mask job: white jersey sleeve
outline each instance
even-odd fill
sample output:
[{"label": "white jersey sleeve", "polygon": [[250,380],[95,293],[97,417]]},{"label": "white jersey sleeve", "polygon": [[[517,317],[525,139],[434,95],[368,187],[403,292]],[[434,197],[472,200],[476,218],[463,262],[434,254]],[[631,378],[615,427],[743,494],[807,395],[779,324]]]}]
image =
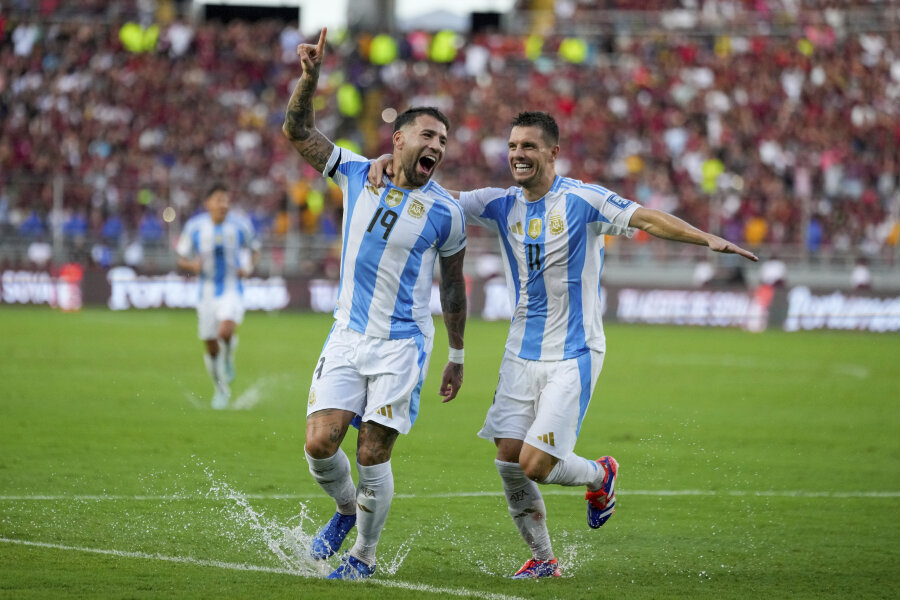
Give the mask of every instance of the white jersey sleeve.
[{"label": "white jersey sleeve", "polygon": [[368,159],[345,148],[335,145],[322,173],[333,180],[344,192],[344,200],[348,200],[349,185],[365,185],[370,163]]},{"label": "white jersey sleeve", "polygon": [[468,223],[489,228],[496,230],[498,226],[498,210],[500,206],[494,202],[509,196],[509,191],[499,188],[481,188],[474,190],[460,193],[459,202],[463,209]]},{"label": "white jersey sleeve", "polygon": [[591,208],[585,207],[586,218],[587,222],[594,222],[600,224],[601,233],[608,235],[623,235],[630,238],[635,234],[636,229],[629,226],[630,219],[639,206],[637,203],[621,197],[615,193],[599,185],[589,184],[580,183],[575,193]]}]

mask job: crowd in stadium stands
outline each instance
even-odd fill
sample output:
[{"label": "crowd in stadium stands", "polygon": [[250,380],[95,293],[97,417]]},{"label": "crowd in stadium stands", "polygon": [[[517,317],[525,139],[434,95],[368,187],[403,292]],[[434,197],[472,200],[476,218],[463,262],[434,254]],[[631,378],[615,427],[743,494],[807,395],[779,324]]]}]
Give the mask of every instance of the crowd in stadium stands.
[{"label": "crowd in stadium stands", "polygon": [[[505,153],[509,122],[519,110],[545,109],[557,117],[562,133],[561,174],[598,182],[648,206],[666,210],[753,248],[769,242],[802,245],[813,255],[824,250],[855,255],[892,255],[900,236],[900,29],[850,34],[818,17],[816,11],[798,13],[793,36],[735,35],[692,36],[659,30],[630,36],[605,29],[560,53],[566,39],[478,32],[434,57],[432,33],[400,33],[385,47],[372,35],[332,35],[321,84],[334,100],[317,107],[317,125],[328,135],[373,158],[389,148],[392,113],[413,105],[435,105],[452,120],[451,141],[437,180],[450,189],[511,185]],[[340,194],[294,155],[281,133],[284,106],[300,68],[293,51],[302,38],[295,28],[274,22],[191,23],[178,19],[172,2],[79,2],[79,11],[104,16],[101,23],[68,18],[67,3],[45,0],[38,15],[14,10],[0,18],[0,230],[42,240],[57,226],[72,240],[101,240],[120,249],[134,240],[160,244],[199,207],[202,191],[211,180],[227,181],[265,240],[294,231],[336,237],[340,224]],[[719,2],[760,11],[772,2]],[[611,0],[605,3],[625,10],[644,3]],[[569,2],[573,15],[593,3]],[[63,211],[53,211],[55,193],[62,193]],[[659,7],[693,3],[659,0]]]}]

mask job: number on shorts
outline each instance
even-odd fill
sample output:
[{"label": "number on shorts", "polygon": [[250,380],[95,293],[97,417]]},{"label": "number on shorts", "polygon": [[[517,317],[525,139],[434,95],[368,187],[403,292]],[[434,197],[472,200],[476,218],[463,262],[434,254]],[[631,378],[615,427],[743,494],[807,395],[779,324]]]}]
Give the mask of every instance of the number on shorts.
[{"label": "number on shorts", "polygon": [[324,365],[325,359],[324,355],[323,357],[320,357],[317,368],[316,367],[315,374],[317,380],[321,377]]}]

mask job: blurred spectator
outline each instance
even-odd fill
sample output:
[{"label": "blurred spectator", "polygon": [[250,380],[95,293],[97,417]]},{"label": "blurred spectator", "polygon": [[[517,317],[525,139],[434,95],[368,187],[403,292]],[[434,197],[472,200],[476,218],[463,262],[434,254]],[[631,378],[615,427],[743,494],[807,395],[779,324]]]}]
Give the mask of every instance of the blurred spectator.
[{"label": "blurred spectator", "polygon": [[88,222],[83,212],[77,211],[72,213],[64,223],[62,229],[63,235],[71,239],[84,239],[88,233]]},{"label": "blurred spectator", "polygon": [[760,282],[764,285],[775,287],[783,287],[786,283],[787,267],[785,263],[774,254],[768,259],[763,262],[760,268]]},{"label": "blurred spectator", "polygon": [[107,245],[102,242],[96,242],[91,249],[91,261],[102,268],[107,269],[111,266],[113,258],[112,250]]},{"label": "blurred spectator", "polygon": [[43,270],[48,267],[52,256],[52,246],[42,237],[31,242],[28,247],[27,252],[27,256],[32,268]]},{"label": "blurred spectator", "polygon": [[161,241],[164,235],[164,226],[162,221],[153,210],[147,209],[141,219],[138,228],[138,235],[142,241],[154,243]]},{"label": "blurred spectator", "polygon": [[871,289],[872,283],[872,276],[865,258],[859,257],[851,273],[851,284],[855,290],[866,291]]},{"label": "blurred spectator", "polygon": [[715,267],[709,260],[701,260],[696,263],[692,278],[694,286],[700,288],[708,286],[714,278],[715,274]]},{"label": "blurred spectator", "polygon": [[[317,126],[334,139],[343,138],[361,144],[364,155],[380,154],[391,127],[390,114],[417,103],[443,108],[454,124],[439,183],[462,190],[509,180],[504,131],[516,112],[540,108],[555,113],[568,153],[559,159],[559,171],[574,178],[600,181],[630,197],[750,245],[790,243],[816,256],[827,250],[876,256],[891,251],[891,218],[900,208],[900,30],[877,26],[886,3],[833,3],[855,7],[853,28],[823,19],[820,3],[713,0],[559,0],[554,20],[557,31],[579,24],[587,52],[578,64],[559,58],[560,38],[552,33],[531,39],[524,34],[476,33],[461,41],[453,61],[443,63],[427,60],[433,34],[422,31],[396,35],[398,58],[382,66],[369,62],[371,36],[347,37],[326,54],[321,92],[346,97],[354,109],[343,114],[330,102],[317,113]],[[89,231],[115,245],[127,234],[166,236],[160,223],[148,223],[135,198],[139,189],[175,205],[181,222],[199,207],[199,182],[224,178],[251,207],[254,227],[272,237],[297,232],[330,236],[339,233],[340,205],[324,182],[298,162],[281,135],[282,111],[293,83],[297,28],[274,22],[193,23],[172,13],[172,3],[87,0],[78,3],[44,2],[38,10],[23,1],[4,11],[7,44],[0,44],[0,182],[7,191],[10,225],[16,208],[27,215],[19,230],[30,236],[45,234],[53,195],[48,181],[57,173],[66,184],[64,210],[91,216]],[[128,53],[118,40],[119,28],[128,21],[151,26],[154,6],[160,7],[158,45],[150,52]],[[669,28],[660,13],[672,9],[697,27]],[[641,11],[634,24],[609,21],[620,10]],[[778,36],[759,34],[780,27]],[[293,207],[279,201],[289,193]]]},{"label": "blurred spectator", "polygon": [[31,210],[25,220],[19,225],[19,232],[26,237],[36,237],[45,235],[47,232],[47,228],[42,217],[40,215],[37,210]]},{"label": "blurred spectator", "polygon": [[101,233],[104,240],[113,243],[118,243],[123,233],[122,221],[117,214],[111,214],[104,222]]},{"label": "blurred spectator", "polygon": [[144,252],[143,245],[140,238],[136,238],[126,245],[123,256],[124,261],[127,266],[137,269],[144,263]]}]

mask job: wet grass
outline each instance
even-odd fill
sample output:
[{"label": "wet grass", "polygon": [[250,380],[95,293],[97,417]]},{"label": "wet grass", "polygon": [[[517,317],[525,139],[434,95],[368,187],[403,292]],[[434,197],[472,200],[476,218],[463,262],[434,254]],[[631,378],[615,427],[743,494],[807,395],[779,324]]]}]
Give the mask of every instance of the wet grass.
[{"label": "wet grass", "polygon": [[[608,327],[608,356],[576,449],[587,456],[614,454],[622,465],[616,516],[598,532],[584,525],[584,501],[578,490],[545,487],[550,532],[565,575],[558,581],[512,582],[505,578],[529,557],[506,512],[490,444],[475,437],[493,392],[505,334],[504,323],[469,322],[465,387],[456,402],[442,406],[435,392],[447,345],[440,326],[420,416],[412,432],[398,441],[392,462],[397,493],[379,549],[377,580],[358,585],[322,581],[319,568],[302,558],[310,536],[334,508],[311,480],[301,453],[308,380],[331,321],[327,316],[249,314],[242,330],[233,400],[240,410],[213,411],[193,314],[187,311],[115,312],[91,309],[73,315],[37,308],[0,308],[0,539],[0,598],[153,598],[222,597],[407,598],[450,597],[591,598],[897,597],[900,578],[900,449],[898,419],[900,337],[893,335],[794,333],[643,327]],[[354,435],[343,444],[352,457]]]}]

